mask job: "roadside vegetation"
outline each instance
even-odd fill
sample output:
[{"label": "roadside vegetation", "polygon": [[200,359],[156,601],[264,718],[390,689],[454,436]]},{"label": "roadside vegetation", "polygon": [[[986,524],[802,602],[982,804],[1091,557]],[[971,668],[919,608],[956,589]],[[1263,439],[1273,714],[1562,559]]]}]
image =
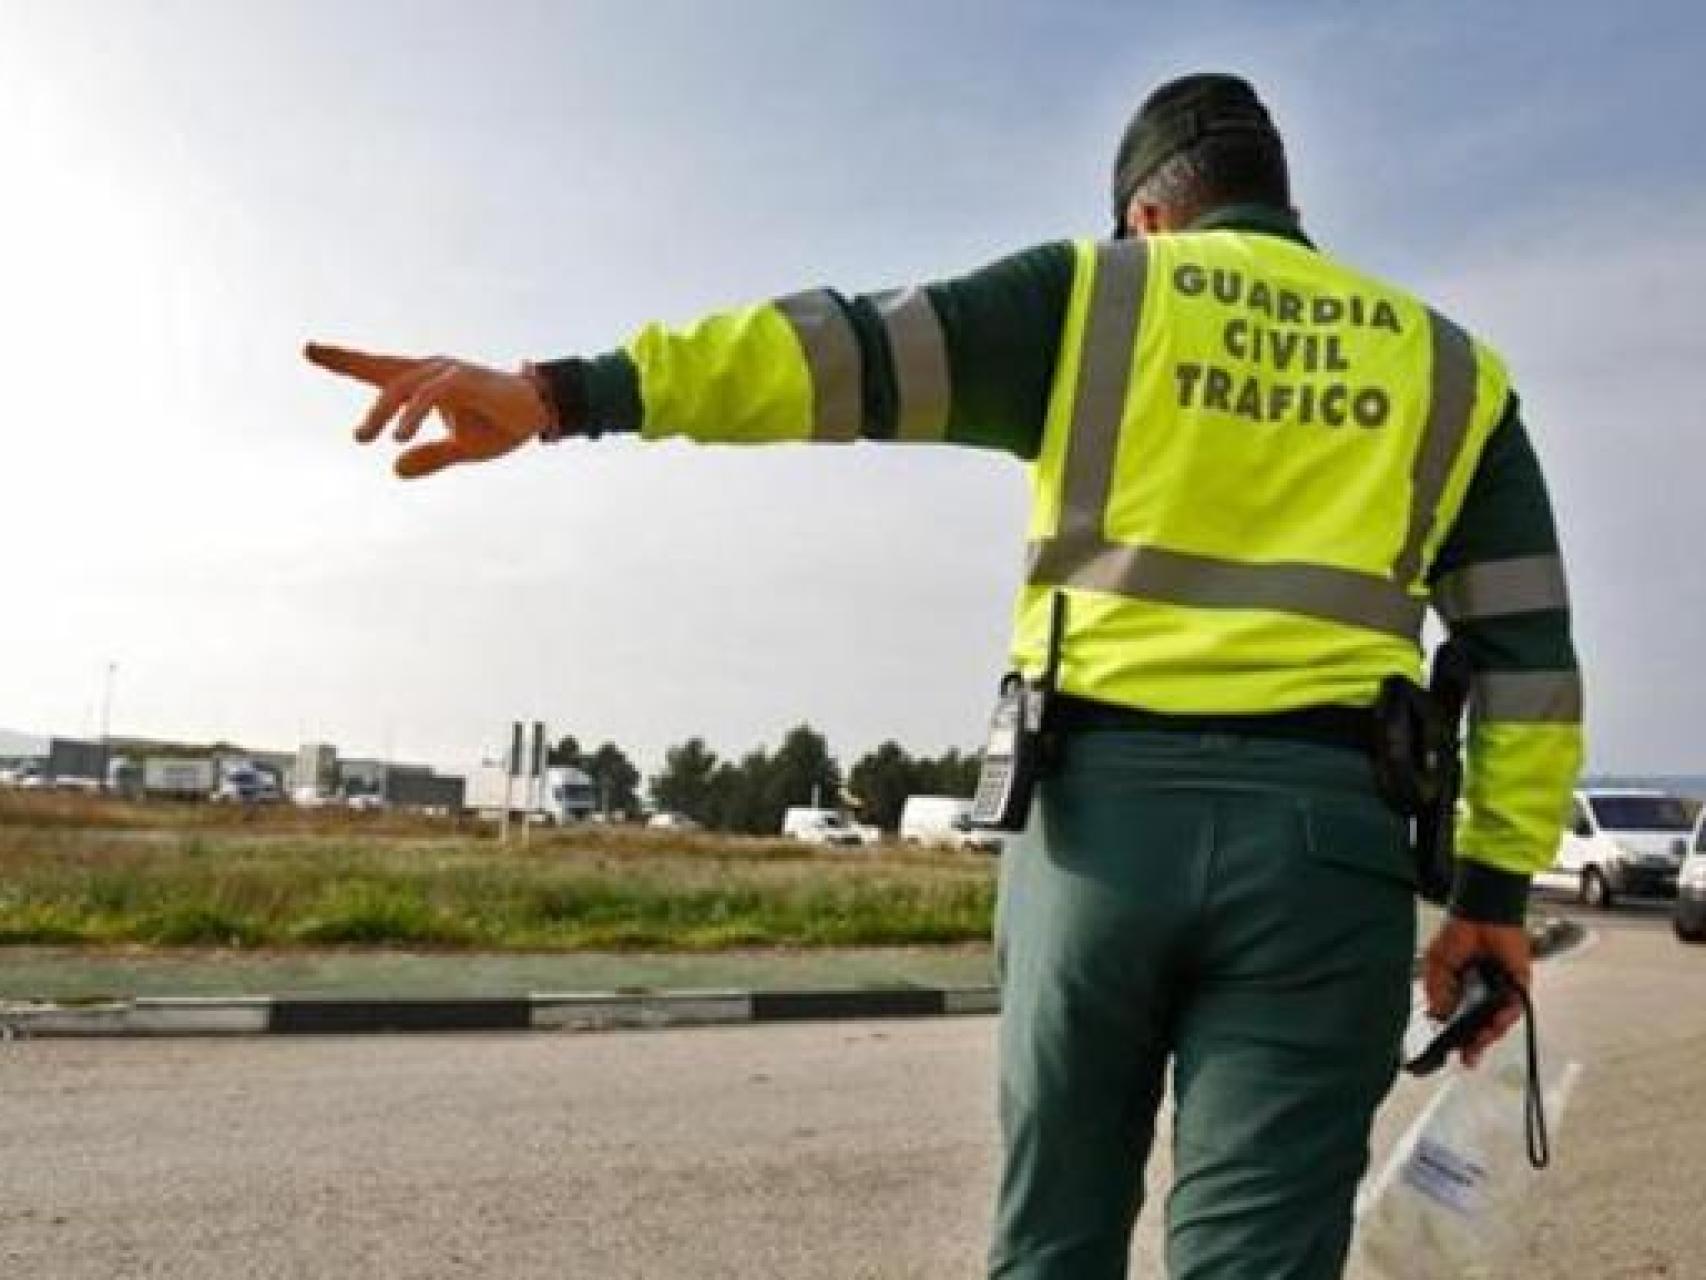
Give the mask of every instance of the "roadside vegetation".
[{"label": "roadside vegetation", "polygon": [[247,811],[209,806],[142,805],[86,796],[13,794],[0,798],[0,943],[252,947],[395,946],[509,950],[712,950],[739,947],[954,943],[987,939],[993,905],[994,864],[987,856],[887,847],[831,854],[796,842],[589,826],[499,844],[489,829],[453,819],[279,808]]}]

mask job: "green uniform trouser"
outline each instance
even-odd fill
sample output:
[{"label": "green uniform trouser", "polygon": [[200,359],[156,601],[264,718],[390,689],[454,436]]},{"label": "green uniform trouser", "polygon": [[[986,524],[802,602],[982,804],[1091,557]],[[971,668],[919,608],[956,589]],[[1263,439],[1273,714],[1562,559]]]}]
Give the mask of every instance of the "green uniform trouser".
[{"label": "green uniform trouser", "polygon": [[1326,1280],[1342,1273],[1373,1113],[1391,1086],[1408,1007],[1415,928],[1413,876],[1400,822],[1374,793],[1368,760],[1351,749],[1253,738],[1100,728],[1068,734],[1023,835],[1004,854],[997,934],[1002,989],[1000,1106],[1005,1152],[989,1274],[1067,1280],[1124,1277],[1166,1065],[1172,1060],[1175,1110],[1172,1189],[1166,1207],[1168,1274],[1176,1280]]}]

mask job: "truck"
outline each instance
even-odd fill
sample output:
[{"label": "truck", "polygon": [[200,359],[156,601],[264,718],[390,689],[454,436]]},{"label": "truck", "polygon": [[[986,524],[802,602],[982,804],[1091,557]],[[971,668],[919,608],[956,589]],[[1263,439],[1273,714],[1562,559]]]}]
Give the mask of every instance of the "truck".
[{"label": "truck", "polygon": [[464,803],[465,808],[484,818],[498,819],[507,811],[512,819],[551,825],[566,825],[586,820],[596,811],[598,801],[596,789],[590,776],[581,770],[570,767],[550,767],[545,770],[542,780],[509,776],[503,767],[487,765],[480,768],[469,778]]},{"label": "truck", "polygon": [[216,766],[212,760],[197,758],[152,756],[144,758],[142,770],[143,794],[150,799],[205,800],[211,795],[217,784]]},{"label": "truck", "polygon": [[107,763],[106,789],[110,794],[132,800],[141,800],[145,796],[142,764],[131,756],[115,755]]},{"label": "truck", "polygon": [[237,761],[229,763],[223,768],[218,786],[210,798],[216,802],[248,805],[279,802],[282,798],[282,790],[275,776],[250,762]]},{"label": "truck", "polygon": [[907,798],[902,809],[899,827],[900,839],[905,843],[998,854],[1002,847],[1000,835],[973,827],[970,820],[972,801],[966,798],[936,795],[915,795]]}]

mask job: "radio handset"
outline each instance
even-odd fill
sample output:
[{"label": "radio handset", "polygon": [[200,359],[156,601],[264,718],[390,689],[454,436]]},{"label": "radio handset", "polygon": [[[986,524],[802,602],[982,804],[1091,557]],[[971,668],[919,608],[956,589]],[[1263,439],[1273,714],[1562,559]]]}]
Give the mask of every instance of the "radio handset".
[{"label": "radio handset", "polygon": [[1057,590],[1051,598],[1049,631],[1044,669],[1038,681],[1027,680],[1020,671],[1010,671],[1002,678],[981,763],[977,788],[970,813],[970,823],[977,828],[1012,833],[1024,831],[1035,790],[1046,764],[1047,746],[1045,728],[1057,684],[1066,620],[1067,597]]}]

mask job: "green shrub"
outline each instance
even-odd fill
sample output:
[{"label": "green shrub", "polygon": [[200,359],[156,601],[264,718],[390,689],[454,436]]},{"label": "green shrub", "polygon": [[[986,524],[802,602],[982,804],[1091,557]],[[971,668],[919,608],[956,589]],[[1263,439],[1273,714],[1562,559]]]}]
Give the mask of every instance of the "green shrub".
[{"label": "green shrub", "polygon": [[363,885],[344,886],[311,914],[292,925],[290,936],[301,942],[329,944],[369,944],[415,943],[460,944],[470,941],[470,929],[412,894]]},{"label": "green shrub", "polygon": [[90,939],[83,924],[55,911],[27,907],[20,909],[0,911],[0,945],[63,945],[80,943]]},{"label": "green shrub", "polygon": [[138,921],[132,932],[138,940],[166,946],[235,946],[254,945],[263,934],[252,921],[235,913],[212,906],[197,903],[171,908],[145,916]]}]

